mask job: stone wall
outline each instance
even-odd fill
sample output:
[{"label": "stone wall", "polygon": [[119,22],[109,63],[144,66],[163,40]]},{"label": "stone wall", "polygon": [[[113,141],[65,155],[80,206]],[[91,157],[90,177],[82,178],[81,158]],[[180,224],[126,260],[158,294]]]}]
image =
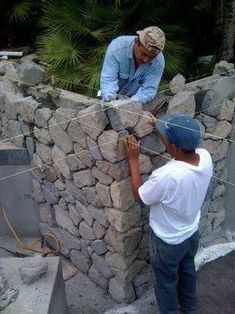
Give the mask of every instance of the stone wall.
[{"label": "stone wall", "polygon": [[[141,208],[133,199],[130,186],[129,168],[123,152],[123,139],[130,133],[135,134],[140,141],[141,149],[139,164],[144,180],[154,168],[165,163],[169,158],[148,122],[147,113],[140,104],[126,100],[117,100],[105,106],[101,101],[43,85],[37,85],[39,74],[29,80],[20,67],[5,61],[0,63],[0,91],[1,135],[2,139],[8,139],[19,146],[26,146],[32,163],[32,181],[34,198],[38,205],[41,232],[51,231],[60,241],[60,253],[71,260],[82,272],[87,273],[92,280],[105,289],[119,302],[129,303],[138,297],[152,285],[152,276],[148,260],[148,208]],[[203,135],[202,147],[207,148],[212,155],[215,167],[214,175],[202,209],[202,216],[200,225],[201,245],[206,245],[221,232],[221,225],[225,217],[225,210],[223,204],[223,194],[226,188],[227,173],[226,168],[226,158],[230,143],[227,139],[232,127],[231,123],[233,115],[235,102],[235,72],[230,67],[227,75],[216,74],[206,79],[188,84],[176,79],[170,84],[170,89],[159,94],[159,98],[144,109],[153,110],[164,103],[161,111],[187,113],[198,118],[201,122],[201,128]],[[43,72],[38,66],[35,71]]]}]

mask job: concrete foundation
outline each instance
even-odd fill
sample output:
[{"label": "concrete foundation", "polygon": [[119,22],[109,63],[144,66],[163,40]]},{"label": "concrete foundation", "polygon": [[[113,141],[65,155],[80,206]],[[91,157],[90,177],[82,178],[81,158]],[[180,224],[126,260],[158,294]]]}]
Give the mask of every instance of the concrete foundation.
[{"label": "concrete foundation", "polygon": [[45,259],[48,264],[48,270],[46,274],[35,282],[29,285],[24,284],[21,279],[19,271],[19,267],[22,262],[22,258],[1,258],[0,263],[1,271],[4,275],[7,281],[9,287],[19,287],[19,294],[15,302],[8,305],[8,307],[1,312],[7,314],[63,314],[67,313],[67,309],[64,284],[63,281],[59,257],[50,257]]},{"label": "concrete foundation", "polygon": [[[19,235],[27,237],[32,236],[37,236],[39,233],[38,225],[39,225],[38,211],[32,196],[32,181],[31,174],[29,170],[30,167],[28,157],[27,150],[23,148],[17,148],[13,143],[0,143],[0,202],[3,206],[6,212],[8,218],[13,227]],[[12,236],[12,233],[7,224],[2,212],[0,215],[0,236]]]}]

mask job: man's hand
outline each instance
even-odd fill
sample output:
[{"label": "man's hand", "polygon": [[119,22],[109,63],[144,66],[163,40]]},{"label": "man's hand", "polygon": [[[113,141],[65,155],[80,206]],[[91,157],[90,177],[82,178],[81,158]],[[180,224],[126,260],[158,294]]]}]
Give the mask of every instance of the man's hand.
[{"label": "man's hand", "polygon": [[138,160],[138,158],[140,154],[140,146],[136,139],[133,135],[129,135],[125,141],[125,150],[126,156],[128,159],[129,160]]},{"label": "man's hand", "polygon": [[155,126],[156,120],[156,118],[152,113],[148,112],[148,122],[153,126]]}]

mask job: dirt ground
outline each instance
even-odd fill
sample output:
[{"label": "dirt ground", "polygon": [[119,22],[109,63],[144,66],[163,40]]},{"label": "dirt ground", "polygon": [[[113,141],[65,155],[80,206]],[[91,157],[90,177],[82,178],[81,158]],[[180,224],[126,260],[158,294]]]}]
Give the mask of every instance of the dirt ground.
[{"label": "dirt ground", "polygon": [[207,264],[201,268],[198,272],[197,297],[198,295],[198,314],[235,314],[235,250],[225,256],[217,259]]}]

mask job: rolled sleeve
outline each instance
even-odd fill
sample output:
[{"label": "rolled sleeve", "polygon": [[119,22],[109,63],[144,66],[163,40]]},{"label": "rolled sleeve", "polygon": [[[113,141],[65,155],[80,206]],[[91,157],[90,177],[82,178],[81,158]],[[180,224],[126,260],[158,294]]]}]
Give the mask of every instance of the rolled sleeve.
[{"label": "rolled sleeve", "polygon": [[112,51],[109,46],[107,50],[104,61],[101,73],[100,87],[101,93],[102,98],[106,101],[108,101],[113,100],[117,98],[117,93],[119,88],[118,83],[118,71],[119,67],[118,62]]}]

